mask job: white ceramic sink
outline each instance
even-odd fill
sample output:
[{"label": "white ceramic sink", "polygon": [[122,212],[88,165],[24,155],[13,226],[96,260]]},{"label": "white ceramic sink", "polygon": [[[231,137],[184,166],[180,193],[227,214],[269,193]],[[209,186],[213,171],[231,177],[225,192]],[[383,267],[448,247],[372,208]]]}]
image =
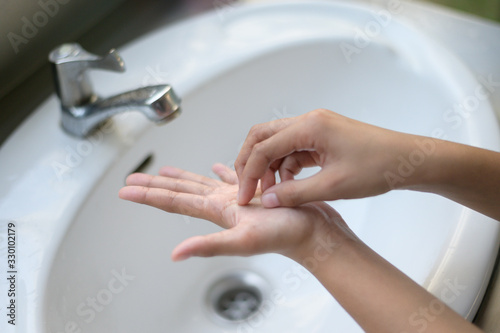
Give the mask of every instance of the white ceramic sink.
[{"label": "white ceramic sink", "polygon": [[[450,53],[393,15],[388,19],[365,8],[333,2],[308,4],[248,6],[223,13],[216,12],[168,27],[143,38],[120,51],[128,67],[126,74],[93,73],[96,90],[104,96],[149,84],[169,82],[183,99],[183,114],[168,124],[157,128],[138,114],[123,114],[88,140],[70,138],[58,127],[59,109],[57,98],[49,98],[2,148],[0,172],[0,219],[14,222],[21,242],[18,246],[19,266],[18,328],[27,332],[285,332],[361,332],[360,328],[309,273],[292,261],[278,255],[193,259],[180,263],[170,262],[170,253],[176,244],[190,236],[219,230],[208,222],[171,214],[120,200],[117,194],[126,176],[144,162],[142,171],[155,174],[162,165],[172,165],[210,176],[210,166],[218,161],[231,166],[251,125],[282,117],[295,116],[317,108],[327,108],[353,118],[395,130],[444,138],[498,151],[500,140],[496,119],[488,99],[480,100],[461,113],[452,110],[457,103],[472,103],[480,82]],[[498,247],[498,222],[434,195],[399,191],[373,198],[332,202],[352,228],[370,246],[469,320],[477,311]],[[233,322],[221,319],[211,309],[210,293],[218,288],[213,283],[235,274],[262,292],[262,306],[246,321]],[[365,45],[358,44],[360,33],[379,24]]]}]

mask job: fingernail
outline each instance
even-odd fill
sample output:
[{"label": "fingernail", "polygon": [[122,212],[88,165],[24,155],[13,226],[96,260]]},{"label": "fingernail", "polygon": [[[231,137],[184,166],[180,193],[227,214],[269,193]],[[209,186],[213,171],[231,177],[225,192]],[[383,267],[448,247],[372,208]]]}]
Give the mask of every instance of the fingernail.
[{"label": "fingernail", "polygon": [[276,194],[274,193],[267,193],[269,194],[264,194],[261,199],[262,204],[264,207],[271,208],[277,207],[280,205]]}]

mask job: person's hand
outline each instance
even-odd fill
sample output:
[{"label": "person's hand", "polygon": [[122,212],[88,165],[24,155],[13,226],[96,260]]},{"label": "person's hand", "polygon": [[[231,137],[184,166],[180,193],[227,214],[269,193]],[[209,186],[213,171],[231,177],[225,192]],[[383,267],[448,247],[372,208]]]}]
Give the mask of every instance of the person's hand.
[{"label": "person's hand", "polygon": [[[397,132],[377,127],[351,119],[327,110],[319,109],[297,117],[277,120],[252,127],[242,147],[235,164],[240,186],[238,196],[238,202],[241,206],[249,203],[257,189],[257,184],[261,180],[262,204],[266,207],[295,206],[308,202],[366,197],[381,194],[395,188],[411,186],[417,173],[410,169],[412,175],[401,171],[402,158],[407,159],[412,151],[418,152],[419,163],[431,153],[434,146],[432,139]],[[318,166],[322,169],[313,176],[300,180],[293,179],[304,167]],[[278,171],[282,183],[276,184],[275,175]]]},{"label": "person's hand", "polygon": [[[298,261],[316,251],[319,244],[336,247],[346,238],[356,238],[336,211],[325,203],[317,202],[294,208],[278,208],[271,210],[262,207],[258,196],[246,206],[237,205],[236,198],[238,189],[236,173],[230,169],[217,163],[212,169],[223,181],[216,180],[182,170],[170,167],[161,168],[159,176],[143,174],[132,174],[127,179],[127,186],[120,190],[119,195],[122,199],[149,205],[169,212],[182,214],[209,220],[227,230],[208,235],[191,237],[180,244],[172,252],[172,259],[176,261],[186,259],[192,256],[240,255],[245,256],[270,252],[282,254]],[[322,247],[321,251],[334,251]]]}]

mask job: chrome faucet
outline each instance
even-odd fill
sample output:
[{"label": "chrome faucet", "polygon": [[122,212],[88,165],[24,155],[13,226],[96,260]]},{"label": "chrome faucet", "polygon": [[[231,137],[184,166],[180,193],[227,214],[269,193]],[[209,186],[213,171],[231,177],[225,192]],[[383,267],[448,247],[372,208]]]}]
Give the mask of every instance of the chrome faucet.
[{"label": "chrome faucet", "polygon": [[100,57],[84,50],[79,44],[72,43],[59,46],[50,53],[49,57],[54,73],[56,91],[61,103],[62,116],[61,120],[63,129],[76,137],[84,137],[88,135],[103,122],[115,114],[128,111],[140,111],[155,123],[165,123],[180,114],[180,99],[175,93],[170,85],[162,85],[148,86],[103,99],[97,96],[94,92],[89,78],[87,74],[87,69],[100,69],[121,72],[125,71],[124,62],[113,48],[106,56]]}]

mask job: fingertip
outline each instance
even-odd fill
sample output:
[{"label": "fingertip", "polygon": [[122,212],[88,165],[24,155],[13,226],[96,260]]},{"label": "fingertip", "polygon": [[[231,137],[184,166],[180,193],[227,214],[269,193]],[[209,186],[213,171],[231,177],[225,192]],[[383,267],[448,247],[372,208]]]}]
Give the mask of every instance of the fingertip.
[{"label": "fingertip", "polygon": [[118,191],[118,194],[119,198],[124,200],[131,201],[137,201],[138,195],[138,186],[125,186]]},{"label": "fingertip", "polygon": [[128,201],[139,202],[142,195],[142,187],[138,186],[126,186],[122,188],[121,188],[118,193],[119,198],[123,199]]},{"label": "fingertip", "polygon": [[209,255],[204,254],[210,246],[207,242],[207,235],[203,236],[196,236],[186,239],[176,246],[172,253],[171,257],[173,261],[181,261],[186,260],[194,256],[200,256],[205,257]]},{"label": "fingertip", "polygon": [[221,179],[221,176],[224,172],[223,165],[219,163],[217,163],[213,165],[211,169],[213,173]]},{"label": "fingertip", "polygon": [[186,245],[190,243],[186,239],[185,241],[178,245],[172,252],[171,257],[172,261],[177,262],[183,261],[188,259],[193,256],[192,255],[189,251],[189,247]]},{"label": "fingertip", "polygon": [[225,174],[232,171],[230,168],[225,165],[220,163],[217,163],[212,166],[212,171],[220,178],[222,178],[224,175]]},{"label": "fingertip", "polygon": [[202,257],[204,258],[225,255],[241,255],[248,252],[242,245],[244,234],[243,232],[239,232],[234,229],[229,229],[206,235],[195,236],[187,239],[182,242],[173,250],[171,258],[175,261],[181,261],[193,257]]},{"label": "fingertip", "polygon": [[213,163],[212,170],[215,174],[216,173],[219,171],[221,171],[225,169],[227,167],[224,164],[220,163],[215,163],[214,165]]},{"label": "fingertip", "polygon": [[127,191],[128,191],[126,187],[121,188],[118,192],[118,196],[121,200],[122,199],[126,200],[127,195]]},{"label": "fingertip", "polygon": [[161,167],[158,174],[162,176],[169,177],[174,177],[178,175],[180,170],[180,169],[175,167],[169,166],[164,166],[162,167]]},{"label": "fingertip", "polygon": [[129,185],[133,185],[138,182],[137,181],[141,174],[137,173],[132,173],[127,176],[125,180],[126,185],[131,186]]},{"label": "fingertip", "polygon": [[188,254],[187,253],[183,254],[175,254],[173,253],[171,257],[172,261],[177,262],[184,261],[190,258],[192,256]]}]

